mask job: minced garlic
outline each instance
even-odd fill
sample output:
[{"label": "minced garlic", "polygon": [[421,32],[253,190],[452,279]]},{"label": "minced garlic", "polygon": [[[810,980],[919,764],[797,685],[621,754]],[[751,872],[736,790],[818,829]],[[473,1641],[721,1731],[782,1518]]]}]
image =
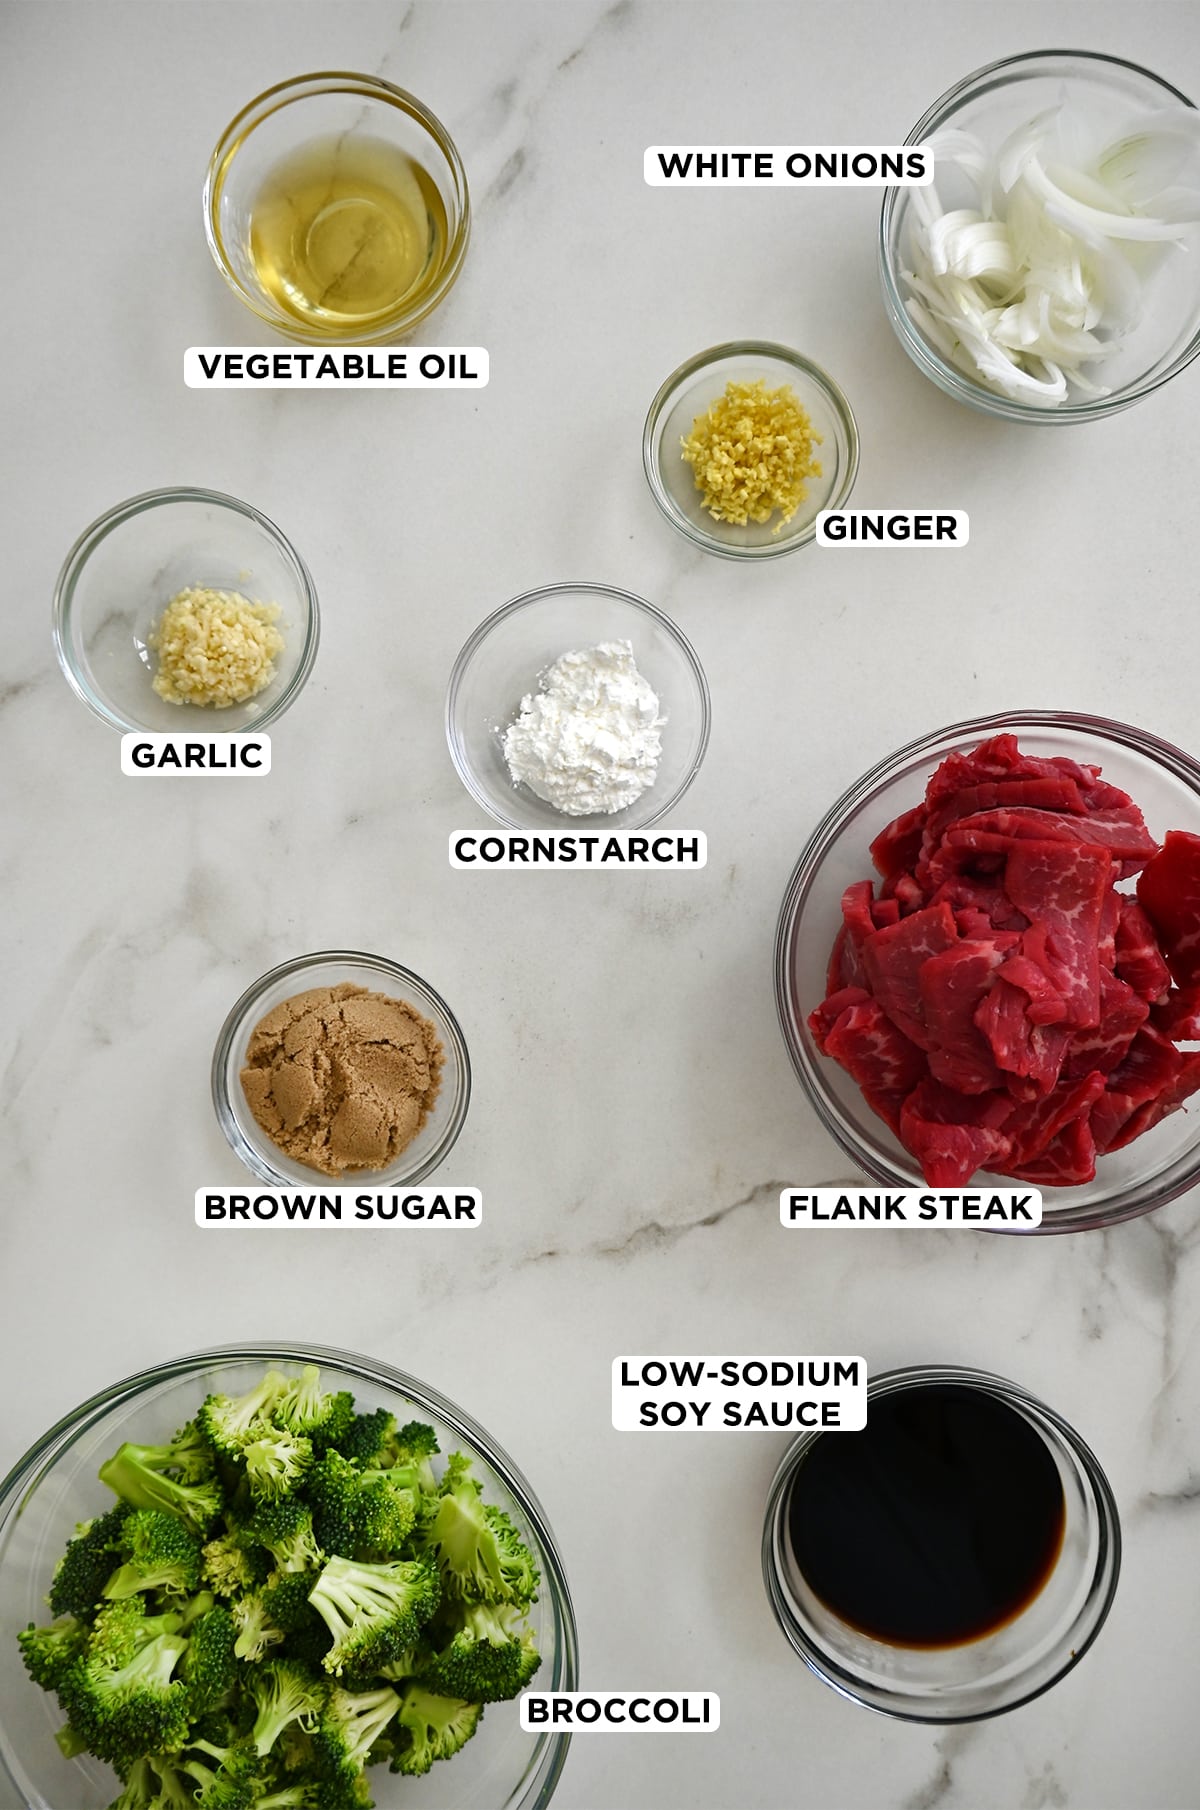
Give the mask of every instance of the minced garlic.
[{"label": "minced garlic", "polygon": [[167,604],[162,616],[147,637],[148,646],[158,653],[158,669],[153,679],[154,692],[170,703],[224,708],[247,701],[265,688],[275,676],[274,658],[284,648],[284,639],[274,624],[281,613],[279,604],[251,601],[239,593],[192,586],[177,593]]},{"label": "minced garlic", "polygon": [[777,510],[781,517],[772,532],[779,533],[806,497],[805,479],[821,475],[821,467],[813,455],[821,439],[788,383],[769,391],[761,378],[751,383],[727,382],[724,395],[693,421],[692,432],[681,440],[683,460],[691,465],[704,508],[717,520],[743,526],[749,522],[766,523]]}]

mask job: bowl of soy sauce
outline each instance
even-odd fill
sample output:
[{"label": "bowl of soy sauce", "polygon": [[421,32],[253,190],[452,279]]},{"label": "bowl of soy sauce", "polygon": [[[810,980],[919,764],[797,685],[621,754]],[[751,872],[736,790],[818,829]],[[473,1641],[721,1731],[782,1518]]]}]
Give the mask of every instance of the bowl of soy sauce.
[{"label": "bowl of soy sauce", "polygon": [[933,1723],[969,1722],[1004,1713],[1040,1695],[1076,1665],[1096,1638],[1112,1604],[1120,1567],[1120,1525],[1115,1499],[1099,1462],[1075,1430],[1050,1408],[1009,1380],[955,1366],[919,1366],[885,1372],[868,1384],[868,1424],[863,1431],[805,1434],[791,1444],[775,1475],[768,1500],[762,1547],[764,1579],[775,1617],[794,1651],[817,1676],[853,1702],[900,1719]]}]

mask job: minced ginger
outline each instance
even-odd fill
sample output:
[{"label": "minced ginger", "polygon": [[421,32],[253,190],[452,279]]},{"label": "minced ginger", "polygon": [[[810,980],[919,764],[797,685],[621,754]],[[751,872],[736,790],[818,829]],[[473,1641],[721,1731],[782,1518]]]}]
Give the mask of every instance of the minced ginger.
[{"label": "minced ginger", "polygon": [[281,613],[279,604],[251,601],[239,593],[190,586],[173,596],[146,641],[158,655],[158,669],[153,678],[153,690],[166,702],[223,708],[242,703],[263,690],[275,676],[274,657],[282,651],[285,639],[274,625]]},{"label": "minced ginger", "polygon": [[776,511],[781,516],[773,531],[778,534],[806,497],[805,479],[822,474],[813,450],[822,440],[788,383],[769,391],[763,379],[748,383],[727,382],[724,395],[693,421],[692,432],[681,440],[683,460],[692,466],[697,489],[702,492],[702,505],[717,520],[743,526],[749,522],[766,523]]}]

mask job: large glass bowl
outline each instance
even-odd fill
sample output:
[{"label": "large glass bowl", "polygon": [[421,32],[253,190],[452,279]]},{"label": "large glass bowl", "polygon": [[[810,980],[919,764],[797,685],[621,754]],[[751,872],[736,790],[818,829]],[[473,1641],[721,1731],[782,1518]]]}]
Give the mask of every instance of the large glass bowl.
[{"label": "large glass bowl", "polygon": [[465,1122],[471,1095],[471,1071],[466,1042],[456,1018],[440,995],[414,972],[384,957],[349,951],[323,951],[286,961],[259,978],[235,1003],[221,1028],[214,1054],[211,1077],[212,1096],[218,1121],[233,1151],[254,1175],[275,1186],[312,1186],[325,1178],[322,1172],[287,1155],[259,1125],[247,1103],[240,1078],[250,1035],[262,1018],[276,1006],[304,991],[350,983],[406,1002],[434,1025],[444,1053],[439,1092],[428,1117],[415,1137],[384,1169],[347,1171],[338,1185],[400,1186],[419,1183],[447,1158]]},{"label": "large glass bowl", "polygon": [[778,1624],[794,1650],[814,1674],[852,1702],[902,1720],[932,1723],[974,1722],[1015,1709],[1050,1688],[1079,1662],[1099,1633],[1114,1599],[1120,1568],[1121,1540],[1117,1505],[1100,1463],[1072,1427],[1037,1398],[1003,1378],[954,1366],[917,1366],[883,1373],[868,1383],[868,1403],[894,1391],[959,1384],[984,1391],[1022,1417],[1043,1439],[1054,1460],[1063,1489],[1065,1522],[1061,1551],[1047,1582],[1015,1619],[981,1639],[947,1648],[925,1649],[891,1646],[845,1623],[816,1596],[795,1563],[787,1532],[791,1486],[817,1438],[855,1438],[854,1433],[803,1433],[785,1453],[770,1489],[762,1543],[763,1580]]},{"label": "large glass bowl", "polygon": [[[97,716],[120,731],[171,731],[189,734],[266,729],[296,700],[311,671],[320,637],[317,592],[303,559],[278,527],[257,509],[233,496],[192,487],[172,487],[141,494],[112,507],[83,532],[68,553],[57,583],[54,601],[54,641],[60,663],[71,688]],[[190,586],[235,591],[254,601],[280,605],[278,628],[284,640],[270,685],[244,703],[218,708],[167,702],[152,689],[158,660],[147,643],[152,629],[173,596]]]},{"label": "large glass bowl", "polygon": [[[1094,368],[1111,393],[1101,398],[1078,396],[1058,406],[1044,407],[1000,395],[947,361],[906,313],[908,290],[903,278],[914,191],[892,187],[885,192],[880,220],[879,257],[885,307],[899,340],[921,371],[944,392],[993,416],[1038,425],[1060,425],[1103,418],[1140,401],[1186,367],[1200,353],[1200,231],[1192,229],[1182,250],[1174,252],[1146,278],[1143,317],[1126,336],[1120,352]],[[1193,103],[1169,82],[1130,61],[1081,50],[1042,50],[997,61],[967,76],[933,103],[905,140],[916,145],[949,128],[970,131],[994,152],[1016,127],[1067,98],[1100,133],[1121,133],[1136,115]],[[938,178],[938,190],[947,209],[976,204],[956,171]]]},{"label": "large glass bowl", "polygon": [[[1063,756],[1102,767],[1105,779],[1125,789],[1142,809],[1150,831],[1160,842],[1168,828],[1200,834],[1200,765],[1185,753],[1143,730],[1095,717],[1043,711],[1015,711],[959,723],[911,743],[869,771],[839,799],[813,833],[794,870],[785,893],[776,939],[776,999],[786,1045],[805,1092],[828,1130],[859,1172],[882,1184],[905,1188],[924,1187],[921,1170],[841,1066],[818,1051],[805,1019],[825,996],[826,968],[841,919],[840,900],[847,885],[874,875],[868,844],[887,823],[920,800],[931,771],[952,751],[968,751],[991,734],[1013,732],[1024,751],[1037,756]],[[1104,1227],[1143,1214],[1179,1196],[1200,1181],[1200,1101],[1189,1110],[1177,1111],[1125,1148],[1098,1159],[1095,1181],[1081,1187],[1043,1188],[1042,1234]]]},{"label": "large glass bowl", "polygon": [[[32,1621],[43,1626],[51,1619],[45,1603],[54,1568],[78,1522],[112,1507],[113,1496],[97,1478],[98,1467],[126,1439],[148,1444],[171,1437],[212,1390],[236,1395],[253,1387],[268,1366],[320,1365],[325,1385],[353,1392],[360,1410],[388,1409],[402,1422],[417,1417],[434,1424],[444,1454],[459,1448],[472,1453],[487,1498],[509,1512],[541,1569],[542,1580],[532,1619],[543,1660],[536,1688],[563,1691],[577,1687],[576,1627],[566,1577],[545,1513],[518,1468],[470,1416],[424,1383],[366,1358],[318,1347],[266,1344],[222,1348],[181,1357],[123,1380],[85,1402],[44,1435],[0,1484],[0,1783],[24,1810],[103,1810],[120,1790],[110,1769],[90,1757],[66,1760],[53,1739],[63,1719],[55,1699],[26,1677],[15,1636]],[[515,1703],[490,1706],[477,1735],[452,1762],[439,1763],[426,1778],[413,1780],[374,1767],[369,1774],[378,1810],[540,1810],[551,1800],[566,1756],[568,1737],[522,1733]]]},{"label": "large glass bowl", "polygon": [[[449,682],[445,710],[446,735],[452,760],[467,791],[496,820],[512,829],[540,832],[639,831],[662,819],[678,802],[697,774],[708,743],[710,716],[709,691],[698,657],[678,626],[657,607],[631,594],[605,585],[565,582],[525,593],[496,610],[475,631],[458,656]],[[572,816],[561,812],[522,783],[515,786],[503,754],[503,731],[518,715],[523,696],[537,692],[540,674],[565,652],[615,640],[629,640],[637,667],[659,698],[663,716],[662,753],[653,784],[631,805],[609,815]]]}]

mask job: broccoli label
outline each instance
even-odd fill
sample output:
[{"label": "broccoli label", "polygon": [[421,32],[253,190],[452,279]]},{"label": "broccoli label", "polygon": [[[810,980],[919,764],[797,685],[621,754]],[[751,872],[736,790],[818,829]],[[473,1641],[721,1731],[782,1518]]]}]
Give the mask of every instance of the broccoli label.
[{"label": "broccoli label", "polygon": [[862,1357],[640,1357],[615,1358],[612,1368],[612,1425],[620,1431],[654,1430],[715,1431],[752,1430],[861,1430],[866,1424],[867,1365]]},{"label": "broccoli label", "polygon": [[527,1732],[540,1732],[547,1728],[575,1733],[713,1732],[720,1727],[720,1699],[715,1692],[594,1692],[572,1691],[556,1693],[525,1692],[520,1699],[520,1726]]},{"label": "broccoli label", "polygon": [[328,1188],[320,1190],[236,1191],[218,1188],[201,1188],[195,1192],[195,1223],[203,1227],[288,1229],[385,1227],[403,1229],[471,1229],[482,1221],[482,1196],[476,1188],[373,1191],[349,1188]]}]

